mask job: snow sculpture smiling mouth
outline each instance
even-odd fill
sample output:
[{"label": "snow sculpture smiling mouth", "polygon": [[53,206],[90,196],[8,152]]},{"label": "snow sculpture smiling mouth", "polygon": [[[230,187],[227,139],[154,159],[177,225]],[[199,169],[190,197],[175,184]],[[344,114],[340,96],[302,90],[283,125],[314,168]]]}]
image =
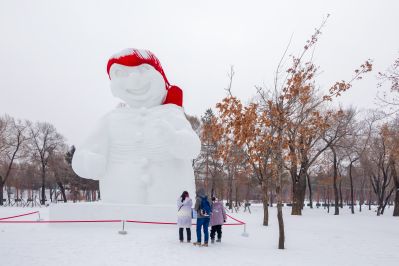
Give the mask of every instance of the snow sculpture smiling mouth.
[{"label": "snow sculpture smiling mouth", "polygon": [[126,91],[131,94],[133,95],[137,95],[140,96],[148,93],[151,87],[151,83],[149,82],[148,81],[145,85],[140,88],[136,89],[138,88],[127,88]]}]

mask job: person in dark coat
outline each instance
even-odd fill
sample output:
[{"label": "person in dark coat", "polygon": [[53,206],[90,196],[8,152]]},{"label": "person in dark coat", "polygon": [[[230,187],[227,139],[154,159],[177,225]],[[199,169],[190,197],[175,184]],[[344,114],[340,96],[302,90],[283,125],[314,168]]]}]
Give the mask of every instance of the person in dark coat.
[{"label": "person in dark coat", "polygon": [[197,213],[197,221],[196,230],[197,238],[197,242],[193,243],[193,244],[197,246],[201,246],[201,228],[203,230],[204,236],[204,242],[202,246],[208,247],[209,234],[208,229],[210,221],[211,211],[211,206],[203,188],[201,188],[197,191],[195,207],[194,208]]}]

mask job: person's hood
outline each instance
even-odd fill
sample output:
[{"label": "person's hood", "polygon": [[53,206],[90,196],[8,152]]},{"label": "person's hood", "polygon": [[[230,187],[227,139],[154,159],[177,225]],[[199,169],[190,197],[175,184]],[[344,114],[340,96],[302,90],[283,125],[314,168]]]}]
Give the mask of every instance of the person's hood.
[{"label": "person's hood", "polygon": [[205,192],[204,188],[199,188],[196,193],[197,196],[200,197],[204,197],[205,196]]}]

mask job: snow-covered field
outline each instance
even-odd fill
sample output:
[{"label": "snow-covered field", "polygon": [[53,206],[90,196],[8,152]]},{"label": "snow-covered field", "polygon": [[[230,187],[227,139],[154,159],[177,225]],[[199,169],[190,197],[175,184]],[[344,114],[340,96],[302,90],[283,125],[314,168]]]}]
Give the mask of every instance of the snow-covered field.
[{"label": "snow-covered field", "polygon": [[[276,209],[271,207],[270,226],[266,227],[262,226],[262,206],[252,206],[252,214],[240,213],[232,215],[247,222],[248,237],[241,236],[243,226],[223,226],[223,243],[211,245],[207,248],[195,247],[191,244],[179,243],[175,226],[171,225],[149,225],[127,224],[128,235],[121,235],[117,233],[121,228],[120,223],[98,226],[87,224],[50,225],[46,224],[8,224],[0,223],[0,265],[167,265],[252,265],[399,265],[399,218],[392,217],[392,207],[381,217],[376,217],[374,211],[365,210],[352,216],[347,208],[341,210],[343,215],[335,216],[323,209],[305,209],[303,216],[299,217],[289,215],[290,208],[284,207],[286,231],[286,250],[277,250],[278,231]],[[36,210],[40,211],[42,218],[48,219],[48,208],[29,209],[25,208],[0,208],[0,218]],[[13,220],[36,220],[37,215],[18,218]]]}]

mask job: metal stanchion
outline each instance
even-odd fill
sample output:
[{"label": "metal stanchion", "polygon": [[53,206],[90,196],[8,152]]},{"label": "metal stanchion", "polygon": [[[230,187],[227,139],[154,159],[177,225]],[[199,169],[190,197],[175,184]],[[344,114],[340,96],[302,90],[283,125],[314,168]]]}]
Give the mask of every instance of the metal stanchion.
[{"label": "metal stanchion", "polygon": [[243,237],[249,237],[249,235],[246,231],[246,224],[244,224],[244,232],[242,234]]},{"label": "metal stanchion", "polygon": [[38,217],[37,221],[42,221],[44,219],[41,219],[39,210],[37,213],[38,213]]},{"label": "metal stanchion", "polygon": [[122,230],[118,231],[118,233],[122,235],[126,235],[127,233],[127,231],[125,231],[125,220],[122,220]]}]

